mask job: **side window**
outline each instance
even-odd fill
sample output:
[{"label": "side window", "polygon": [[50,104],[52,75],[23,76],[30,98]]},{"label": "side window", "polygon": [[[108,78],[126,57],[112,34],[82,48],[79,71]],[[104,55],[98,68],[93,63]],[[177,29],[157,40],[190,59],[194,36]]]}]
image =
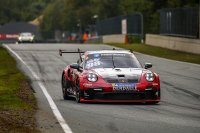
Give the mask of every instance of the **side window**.
[{"label": "side window", "polygon": [[[80,66],[83,68],[84,64],[84,55],[82,55],[80,60],[79,58],[77,61],[77,62],[79,65]],[[82,58],[82,62],[81,60]]]},{"label": "side window", "polygon": [[79,58],[77,61],[77,62],[82,68],[84,63],[83,62],[85,61],[81,61]]},{"label": "side window", "polygon": [[83,69],[84,63],[85,61],[84,61],[79,64]]},{"label": "side window", "polygon": [[77,64],[79,64],[79,66],[81,62],[79,58],[77,61]]}]

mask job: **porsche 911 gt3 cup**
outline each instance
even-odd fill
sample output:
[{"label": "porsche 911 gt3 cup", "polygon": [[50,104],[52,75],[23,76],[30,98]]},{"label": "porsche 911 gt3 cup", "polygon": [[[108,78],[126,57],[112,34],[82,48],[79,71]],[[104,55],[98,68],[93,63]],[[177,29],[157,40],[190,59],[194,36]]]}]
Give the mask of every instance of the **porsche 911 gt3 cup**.
[{"label": "porsche 911 gt3 cup", "polygon": [[63,70],[62,77],[62,86],[63,98],[66,99],[75,98],[77,102],[134,102],[157,103],[160,101],[160,82],[158,74],[147,69],[152,67],[152,63],[145,63],[144,68],[141,65],[137,59],[132,52],[124,50],[109,50],[91,51],[81,52],[79,49],[78,52],[59,50],[61,56],[64,53],[79,53],[80,57],[77,62],[69,65]]}]

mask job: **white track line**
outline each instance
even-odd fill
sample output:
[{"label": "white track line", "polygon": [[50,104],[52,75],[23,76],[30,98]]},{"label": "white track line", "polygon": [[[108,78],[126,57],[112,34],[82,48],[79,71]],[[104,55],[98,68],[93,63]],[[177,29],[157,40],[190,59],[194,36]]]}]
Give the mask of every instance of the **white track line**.
[{"label": "white track line", "polygon": [[6,48],[21,61],[29,70],[32,74],[34,78],[38,81],[38,84],[43,92],[45,96],[46,97],[49,104],[54,114],[58,121],[65,133],[73,133],[71,129],[66,122],[62,116],[55,103],[48,92],[47,91],[47,90],[43,84],[40,80],[39,76],[37,76],[37,75],[26,62],[22,60],[22,58],[7,45],[2,45]]}]

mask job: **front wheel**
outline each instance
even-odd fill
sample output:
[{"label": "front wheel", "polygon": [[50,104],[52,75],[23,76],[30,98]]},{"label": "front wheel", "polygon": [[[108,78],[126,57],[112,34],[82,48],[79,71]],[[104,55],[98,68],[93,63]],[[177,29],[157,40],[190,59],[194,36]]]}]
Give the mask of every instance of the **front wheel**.
[{"label": "front wheel", "polygon": [[64,100],[66,100],[70,99],[69,94],[70,93],[66,90],[70,88],[70,86],[69,81],[66,80],[63,74],[62,79],[62,88],[63,96]]},{"label": "front wheel", "polygon": [[80,103],[80,90],[77,90],[76,93],[76,102],[79,103]]},{"label": "front wheel", "polygon": [[76,90],[76,102],[78,103],[82,102],[80,100],[81,95],[80,86],[79,82],[78,82]]}]

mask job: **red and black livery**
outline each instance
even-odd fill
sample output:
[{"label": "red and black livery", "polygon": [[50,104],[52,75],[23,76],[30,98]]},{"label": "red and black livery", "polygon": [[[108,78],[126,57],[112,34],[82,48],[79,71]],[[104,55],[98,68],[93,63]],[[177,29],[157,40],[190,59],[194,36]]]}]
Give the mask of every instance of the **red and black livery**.
[{"label": "red and black livery", "polygon": [[80,57],[77,62],[69,65],[63,70],[62,75],[61,83],[62,87],[63,97],[66,100],[71,98],[75,98],[77,102],[133,102],[154,103],[158,103],[160,100],[160,84],[159,75],[152,71],[148,69],[152,67],[152,63],[145,63],[143,68],[135,56],[131,51],[123,50],[108,50],[88,51],[84,52],[78,49],[78,51],[69,51],[59,50],[59,54],[62,56],[63,53],[78,53]]}]

